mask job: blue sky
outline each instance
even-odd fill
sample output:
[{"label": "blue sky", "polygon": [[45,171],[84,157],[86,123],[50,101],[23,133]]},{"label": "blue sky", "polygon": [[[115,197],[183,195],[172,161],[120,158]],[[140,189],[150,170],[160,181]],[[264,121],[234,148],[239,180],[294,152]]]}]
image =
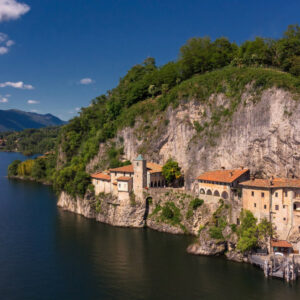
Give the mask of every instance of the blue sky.
[{"label": "blue sky", "polygon": [[293,0],[281,1],[212,0],[208,1],[180,0],[45,0],[0,0],[0,109],[14,108],[42,113],[51,113],[65,120],[74,116],[80,107],[89,105],[91,99],[114,87],[130,67],[141,62],[148,56],[154,56],[159,66],[178,57],[179,48],[190,38],[197,36],[209,36],[214,39],[223,35],[238,43],[260,36],[277,38],[281,36],[289,24],[300,23],[300,1]]}]

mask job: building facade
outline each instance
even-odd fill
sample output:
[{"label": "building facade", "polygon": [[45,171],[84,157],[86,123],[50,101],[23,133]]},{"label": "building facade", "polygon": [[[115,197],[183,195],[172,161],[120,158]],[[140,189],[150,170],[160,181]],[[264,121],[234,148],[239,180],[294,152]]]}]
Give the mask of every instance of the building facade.
[{"label": "building facade", "polygon": [[275,229],[277,234],[280,239],[287,239],[290,233],[294,230],[300,231],[300,179],[276,178],[274,179],[254,179],[241,183],[242,187],[242,199],[243,209],[251,211],[259,222],[264,218],[273,223]]},{"label": "building facade", "polygon": [[228,200],[233,198],[234,194],[238,192],[239,184],[244,181],[249,180],[250,176],[249,169],[240,168],[242,169],[225,170],[224,169],[206,172],[202,174],[197,178],[198,184],[198,192],[200,197],[205,200],[211,202],[217,202],[221,199]]},{"label": "building facade", "polygon": [[95,194],[98,195],[101,193],[110,193],[117,197],[120,200],[130,200],[130,193],[133,192],[137,198],[137,200],[142,200],[144,189],[146,188],[165,187],[165,180],[162,174],[162,166],[154,163],[148,163],[140,154],[133,162],[133,164],[117,168],[114,168],[104,172],[96,173],[91,175],[92,180],[95,190]]}]

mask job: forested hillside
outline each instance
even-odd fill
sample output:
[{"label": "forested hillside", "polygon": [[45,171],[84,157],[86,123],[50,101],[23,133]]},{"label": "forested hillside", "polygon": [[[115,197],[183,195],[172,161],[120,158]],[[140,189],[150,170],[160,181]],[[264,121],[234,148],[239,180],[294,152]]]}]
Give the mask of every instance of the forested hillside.
[{"label": "forested hillside", "polygon": [[[245,42],[239,46],[225,38],[220,38],[213,41],[208,37],[191,39],[181,48],[178,60],[157,67],[153,58],[147,58],[142,64],[134,65],[120,81],[117,87],[94,99],[89,107],[82,109],[79,116],[74,118],[60,130],[56,165],[50,164],[53,168],[37,172],[39,176],[51,181],[58,190],[64,190],[70,194],[83,196],[90,182],[87,172],[87,166],[92,159],[101,152],[101,157],[93,164],[94,168],[104,168],[123,164],[124,138],[116,135],[120,130],[126,127],[131,128],[138,125],[135,132],[137,140],[142,141],[139,151],[149,155],[146,150],[156,136],[163,133],[168,126],[170,121],[166,112],[170,106],[175,108],[182,104],[194,101],[206,108],[192,124],[196,133],[193,143],[214,145],[214,139],[220,136],[225,123],[230,121],[240,105],[248,105],[243,99],[245,93],[252,94],[252,102],[258,101],[263,91],[269,88],[275,87],[290,92],[296,99],[300,92],[300,27],[296,25],[288,28],[283,37],[277,40],[261,38]],[[226,105],[215,105],[211,100],[212,95],[223,94],[228,100]],[[18,167],[10,171],[12,175],[18,175]],[[34,177],[29,166],[26,175]],[[99,145],[106,145],[101,148],[99,151]]]},{"label": "forested hillside", "polygon": [[26,155],[38,154],[42,154],[50,151],[54,151],[56,146],[58,135],[61,127],[45,127],[47,128],[33,129],[26,129],[22,131],[18,132],[6,132],[0,133],[0,139],[4,140],[3,146],[0,146],[0,150],[5,151],[17,151],[22,153]]}]

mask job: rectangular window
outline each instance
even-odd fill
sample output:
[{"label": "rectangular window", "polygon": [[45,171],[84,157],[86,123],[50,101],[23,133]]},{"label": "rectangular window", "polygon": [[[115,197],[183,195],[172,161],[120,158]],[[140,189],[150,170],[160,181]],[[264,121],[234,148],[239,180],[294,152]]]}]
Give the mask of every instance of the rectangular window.
[{"label": "rectangular window", "polygon": [[261,197],[264,197],[265,195],[263,191],[261,194]]},{"label": "rectangular window", "polygon": [[251,196],[254,196],[254,191],[252,191],[251,194]]},{"label": "rectangular window", "polygon": [[288,192],[286,190],[285,192],[285,197],[289,196],[288,195]]},{"label": "rectangular window", "polygon": [[279,210],[279,205],[275,205],[275,210]]},{"label": "rectangular window", "polygon": [[268,206],[264,205],[264,209],[267,209],[267,207]]},{"label": "rectangular window", "polygon": [[254,207],[256,207],[256,203],[254,203]]},{"label": "rectangular window", "polygon": [[283,205],[283,208],[286,208],[286,205]]},{"label": "rectangular window", "polygon": [[284,221],[286,221],[286,218],[283,218]]},{"label": "rectangular window", "polygon": [[276,192],[275,195],[275,197],[278,197],[278,192]]}]

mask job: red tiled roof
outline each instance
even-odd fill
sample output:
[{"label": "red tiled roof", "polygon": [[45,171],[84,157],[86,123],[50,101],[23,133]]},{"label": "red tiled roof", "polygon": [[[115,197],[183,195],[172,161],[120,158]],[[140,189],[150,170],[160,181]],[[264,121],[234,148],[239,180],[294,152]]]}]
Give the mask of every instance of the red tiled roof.
[{"label": "red tiled roof", "polygon": [[272,241],[271,244],[272,247],[290,248],[292,248],[292,245],[288,242],[284,240],[279,240],[277,241]]},{"label": "red tiled roof", "polygon": [[104,173],[94,173],[96,174],[91,174],[91,177],[97,179],[108,181],[112,180],[111,179],[110,175],[108,175]]},{"label": "red tiled roof", "polygon": [[300,179],[279,178],[273,178],[275,179],[257,179],[246,181],[241,183],[241,185],[246,186],[253,187],[272,188],[278,188],[291,187],[300,188]]},{"label": "red tiled roof", "polygon": [[117,177],[117,181],[130,181],[132,178],[133,177],[123,176],[118,178]]},{"label": "red tiled roof", "polygon": [[133,166],[134,165],[129,165],[125,166],[116,168],[110,169],[110,172],[114,172],[129,173],[134,173]]},{"label": "red tiled roof", "polygon": [[235,181],[237,179],[244,174],[250,170],[248,169],[243,169],[223,170],[223,169],[221,170],[209,171],[202,174],[197,178],[199,180],[212,181],[216,182],[231,183]]},{"label": "red tiled roof", "polygon": [[[129,165],[125,166],[116,168],[110,169],[110,172],[127,173],[134,173],[133,165]],[[146,164],[147,168],[151,174],[152,173],[162,172],[162,166],[154,163],[150,163],[150,162]]]}]

